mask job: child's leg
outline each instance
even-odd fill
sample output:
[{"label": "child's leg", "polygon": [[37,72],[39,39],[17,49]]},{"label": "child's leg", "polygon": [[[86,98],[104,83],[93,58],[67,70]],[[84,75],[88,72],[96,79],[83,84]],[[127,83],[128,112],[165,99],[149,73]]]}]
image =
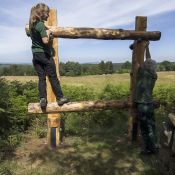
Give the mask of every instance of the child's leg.
[{"label": "child's leg", "polygon": [[54,93],[57,99],[59,99],[63,97],[63,95],[59,81],[57,77],[55,64],[53,58],[49,58],[51,59],[48,59],[46,66],[46,69],[49,79],[50,82]]},{"label": "child's leg", "polygon": [[47,99],[46,86],[46,74],[44,66],[40,61],[37,61],[40,59],[41,55],[38,53],[36,54],[34,54],[33,57],[33,64],[39,78],[38,88],[39,92],[39,95],[40,99],[43,98]]}]

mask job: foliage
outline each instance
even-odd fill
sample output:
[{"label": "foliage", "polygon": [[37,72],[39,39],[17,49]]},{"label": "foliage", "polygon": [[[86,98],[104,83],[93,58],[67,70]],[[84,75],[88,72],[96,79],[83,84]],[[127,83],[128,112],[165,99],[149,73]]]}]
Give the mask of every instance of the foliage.
[{"label": "foliage", "polygon": [[1,66],[0,69],[0,76],[23,76],[30,75],[28,76],[35,75],[36,75],[36,73],[33,67],[34,66],[28,65],[19,65],[13,64],[11,65],[5,66]]},{"label": "foliage", "polygon": [[[73,113],[67,114],[67,112],[64,116],[66,119],[66,131],[67,133],[78,134],[82,135],[88,132],[94,132],[94,131],[98,132],[98,129],[103,128],[114,128],[113,126],[117,123],[122,123],[120,122],[126,120],[127,115],[125,111],[117,110],[108,110],[106,111],[91,112],[81,113]],[[71,97],[74,102],[74,100],[76,101],[80,100],[80,97],[85,100],[101,99],[106,100],[115,99],[119,100],[120,99],[127,99],[129,92],[126,86],[116,86],[109,84],[99,93],[101,94],[96,94],[96,96],[93,95],[94,93],[92,89],[88,91],[84,86],[84,91],[83,95],[81,91],[83,88],[82,86],[77,92],[82,95],[74,94],[76,95]],[[70,91],[73,91],[69,89],[69,90],[66,95],[71,95]],[[120,127],[120,131],[122,130]],[[117,128],[114,129],[117,130]]]},{"label": "foliage", "polygon": [[[26,83],[22,83],[18,81],[9,82],[4,79],[0,78],[0,151],[0,158],[5,158],[4,153],[10,150],[14,150],[15,147],[21,143],[22,134],[26,132],[30,126],[34,133],[40,138],[46,137],[47,128],[46,125],[46,116],[44,115],[38,117],[38,119],[35,119],[35,115],[29,117],[27,114],[27,106],[29,102],[38,102],[38,95],[37,84],[31,81]],[[111,136],[113,134],[121,134],[126,133],[127,128],[128,114],[128,110],[108,110],[104,111],[85,112],[79,113],[67,113],[61,114],[65,121],[65,131],[67,135],[77,135],[86,136],[88,140],[88,138],[95,135],[95,134]],[[122,85],[107,84],[102,90],[99,90],[100,86],[95,90],[94,88],[90,88],[86,85],[62,85],[63,93],[72,101],[95,100],[99,99],[104,100],[117,99],[115,100],[124,99],[128,100],[129,94],[129,89],[127,83]],[[153,94],[155,99],[159,99],[161,103],[161,108],[156,111],[157,116],[156,120],[159,121],[161,117],[165,115],[165,108],[168,114],[171,110],[172,103],[175,97],[174,93],[175,87],[173,86],[163,85],[165,86],[157,86],[154,90]],[[11,169],[3,169],[2,172],[10,172]]]},{"label": "foliage", "polygon": [[123,69],[127,69],[130,70],[131,68],[131,62],[127,61],[126,62],[122,64],[121,68]]},{"label": "foliage", "polygon": [[[27,104],[30,102],[34,102],[38,101],[37,96],[38,92],[36,83],[30,82],[23,84],[17,81],[8,82],[1,78],[0,81],[0,133],[1,140],[1,146],[8,144],[13,147],[20,143],[21,137],[20,133],[26,131],[31,124],[32,117],[27,116]],[[109,111],[98,112],[76,113],[65,113],[64,117],[66,120],[66,131],[69,133],[85,133],[90,131],[93,127],[98,130],[98,128],[103,127],[110,127],[121,119],[120,116],[124,115],[126,120],[127,111],[113,110]],[[93,88],[87,88],[89,87],[84,85],[78,86],[62,85],[65,96],[69,97],[71,101],[94,100],[101,99],[105,100],[116,99],[116,100],[123,99],[127,100],[129,96],[129,90],[128,86],[122,85],[117,85],[107,84],[102,91],[99,91],[99,93],[95,92]],[[154,97],[160,100],[160,103],[167,107],[165,108],[170,110],[174,99],[174,94],[175,88],[171,86],[163,87],[159,86],[154,89]],[[46,134],[46,130],[45,130],[37,124],[38,126],[37,128],[35,123],[36,131],[38,137],[44,137]],[[46,117],[44,115],[43,119],[39,119],[43,121],[41,125],[45,124]],[[118,119],[117,119],[113,116],[118,116]]]},{"label": "foliage", "polygon": [[[66,113],[64,114],[64,118],[66,118],[66,132],[70,134],[82,135],[86,134],[90,132],[97,132],[102,129],[106,128],[114,130],[114,132],[123,132],[126,130],[126,126],[122,128],[124,122],[127,121],[128,114],[128,110],[107,110],[105,111],[92,112],[80,113]],[[77,87],[72,87],[68,86],[63,89],[66,89],[66,95],[68,96],[70,95],[72,101],[87,100],[97,99],[108,100],[112,99],[121,100],[128,100],[129,96],[129,90],[127,86],[121,85],[116,86],[111,84],[108,84],[99,94],[93,95],[96,93],[93,93],[93,89],[89,90],[88,90],[83,86],[81,86],[76,90]],[[175,88],[171,86],[159,86],[154,89],[154,91],[153,95],[155,99],[159,100],[161,104],[161,108],[157,110],[157,112],[159,114],[159,118],[165,114],[161,112],[164,107],[166,107],[167,113],[171,111],[172,103],[175,98],[174,92]],[[120,128],[119,128],[115,126],[119,126],[120,124]],[[81,92],[84,91],[85,93]]]},{"label": "foliage", "polygon": [[114,73],[113,65],[111,61],[107,61],[105,64],[102,60],[99,64],[100,72],[100,74],[110,74]]},{"label": "foliage", "polygon": [[[90,75],[94,75],[111,74],[116,72],[121,73],[127,73],[131,71],[131,62],[129,61],[127,61],[123,63],[113,63],[110,61],[106,61],[106,62],[102,60],[102,61],[98,63],[90,64],[87,63],[81,64],[77,62],[69,61],[65,63],[61,62],[60,62],[59,66],[60,70],[60,75],[63,76],[71,76]],[[36,75],[36,71],[34,69],[33,65],[19,65],[13,64],[11,65],[0,65],[0,76],[34,76]],[[175,63],[166,60],[157,64],[157,71],[175,71]]]},{"label": "foliage", "polygon": [[[175,71],[175,63],[173,62],[172,62],[165,60],[165,61],[158,63],[157,64],[157,71]],[[126,73],[130,72],[132,64],[130,63],[132,62],[127,61],[123,63],[121,67],[117,69],[117,72],[120,73]]]},{"label": "foliage", "polygon": [[81,75],[81,65],[77,62],[72,62],[68,61],[65,65],[65,69],[64,72],[65,70],[65,75],[68,76],[76,76]]},{"label": "foliage", "polygon": [[0,169],[0,174],[3,175],[16,175],[12,172],[13,171],[7,168],[9,167],[2,167],[4,168]]},{"label": "foliage", "polygon": [[173,63],[168,61],[165,61],[161,62],[158,66],[158,71],[175,71],[175,63]]},{"label": "foliage", "polygon": [[37,93],[36,83],[30,82],[23,84],[17,81],[8,82],[4,79],[0,78],[0,137],[1,141],[0,146],[4,147],[5,145],[12,149],[18,144],[20,143],[21,137],[21,132],[22,132],[26,131],[31,124],[31,119],[32,117],[27,116],[27,105],[30,100],[31,102],[31,99],[36,101]]},{"label": "foliage", "polygon": [[167,85],[161,86],[163,85],[156,87],[153,93],[153,94],[156,100],[157,99],[158,99],[162,105],[166,108],[166,110],[170,112],[173,104],[174,99],[175,101],[175,96],[174,91],[175,93],[175,87],[173,86]]},{"label": "foliage", "polygon": [[[60,75],[65,76],[77,76],[84,75],[107,74],[111,74],[115,72],[113,64],[111,61],[107,61],[106,63],[103,61],[102,61],[98,64],[81,64],[77,62],[69,61],[65,63],[62,62],[61,61],[59,66],[60,70]],[[0,67],[0,76],[32,76],[36,75],[36,71],[34,69],[32,65],[19,65],[11,64],[13,65],[1,66]]]},{"label": "foliage", "polygon": [[93,89],[91,88],[86,87],[88,86],[83,85],[79,86],[63,85],[62,88],[64,92],[64,95],[69,97],[71,100],[72,101],[79,101],[88,100],[92,99],[91,100],[95,99],[95,93]]},{"label": "foliage", "polygon": [[[64,148],[64,150],[59,148],[59,152],[48,151],[44,149],[31,150],[31,147],[26,151],[26,147],[22,145],[23,149],[21,153],[21,160],[20,164],[12,161],[2,161],[2,157],[7,160],[9,158],[3,155],[5,151],[13,150],[21,141],[22,134],[31,126],[32,134],[35,133],[40,138],[46,137],[46,116],[44,115],[38,117],[37,119],[33,120],[34,116],[29,118],[27,114],[27,104],[30,102],[34,102],[38,101],[38,92],[36,83],[31,82],[23,83],[16,81],[8,82],[4,79],[0,78],[0,83],[0,157],[1,159],[0,174],[7,175],[20,174],[21,172],[24,174],[59,174],[70,174],[70,170],[74,174],[115,174],[114,170],[119,171],[117,165],[121,166],[121,162],[124,162],[121,170],[121,174],[126,173],[126,162],[127,164],[127,172],[131,171],[131,167],[135,166],[133,170],[141,169],[140,174],[153,172],[157,172],[156,168],[154,165],[157,161],[156,158],[148,160],[149,164],[140,160],[138,153],[138,149],[128,149],[125,139],[127,130],[128,110],[111,110],[90,112],[74,113],[67,113],[61,114],[65,121],[65,127],[66,133],[70,137],[65,139],[69,146]],[[121,99],[128,99],[129,95],[129,88],[127,83],[122,85],[108,84],[101,89],[102,86],[98,86],[96,90],[85,85],[62,85],[63,92],[72,101],[91,100],[102,99],[100,100]],[[165,109],[170,112],[173,101],[175,97],[174,93],[175,87],[173,86],[164,85],[155,87],[153,95],[155,99],[159,99],[161,103],[160,109],[156,110],[156,121],[162,121],[161,117],[165,115]],[[36,165],[30,162],[26,155],[28,150],[30,158],[33,162],[32,155],[35,160]],[[44,160],[42,164],[37,164],[40,159]],[[41,145],[41,139],[38,145]],[[13,156],[10,152],[10,158]],[[149,165],[151,161],[153,165]],[[143,167],[139,168],[141,164]],[[92,83],[98,83],[90,81]]]}]

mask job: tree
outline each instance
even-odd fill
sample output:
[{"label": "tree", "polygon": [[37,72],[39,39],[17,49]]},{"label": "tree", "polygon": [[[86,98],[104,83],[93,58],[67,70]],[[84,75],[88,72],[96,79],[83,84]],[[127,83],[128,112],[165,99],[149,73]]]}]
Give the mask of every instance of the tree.
[{"label": "tree", "polygon": [[65,67],[66,75],[69,76],[74,76],[81,75],[81,65],[77,62],[72,62],[68,61],[67,63],[66,61]]},{"label": "tree", "polygon": [[170,62],[166,60],[160,63],[160,65],[164,67],[165,71],[169,71],[173,70],[173,64]]},{"label": "tree", "polygon": [[103,60],[98,64],[99,70],[99,74],[105,74],[106,65],[105,64]]},{"label": "tree", "polygon": [[113,65],[111,61],[107,61],[106,63],[106,67],[105,65],[106,69],[105,73],[107,74],[111,74],[114,73]]},{"label": "tree", "polygon": [[65,65],[65,63],[61,62],[60,61],[59,67],[60,71],[60,75],[63,76],[66,74]]},{"label": "tree", "polygon": [[126,61],[126,62],[122,64],[121,68],[124,69],[130,70],[132,65],[129,61]]}]

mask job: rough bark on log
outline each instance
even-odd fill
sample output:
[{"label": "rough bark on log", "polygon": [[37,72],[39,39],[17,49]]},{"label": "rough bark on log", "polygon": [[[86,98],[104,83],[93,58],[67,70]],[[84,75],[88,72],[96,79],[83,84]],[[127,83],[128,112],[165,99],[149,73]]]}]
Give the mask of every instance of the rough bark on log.
[{"label": "rough bark on log", "polygon": [[39,103],[29,103],[28,108],[28,113],[32,114],[33,113],[52,113],[69,112],[78,112],[89,111],[98,110],[115,109],[120,109],[132,107],[132,105],[131,103],[127,101],[111,100],[109,101],[88,101],[74,102],[70,102],[62,106],[58,106],[56,102],[50,103],[48,103],[47,108],[44,110],[41,109]]},{"label": "rough bark on log", "polygon": [[[116,39],[125,40],[135,40],[139,39],[148,40],[153,40],[151,41],[159,40],[161,36],[161,32],[157,31],[138,31],[132,30],[114,29],[95,28],[79,28],[65,27],[47,26],[47,28],[51,30],[53,33],[54,37],[65,38],[75,39],[82,38],[94,39],[111,40],[118,40]],[[29,27],[27,24],[25,29],[27,35],[30,36]]]}]

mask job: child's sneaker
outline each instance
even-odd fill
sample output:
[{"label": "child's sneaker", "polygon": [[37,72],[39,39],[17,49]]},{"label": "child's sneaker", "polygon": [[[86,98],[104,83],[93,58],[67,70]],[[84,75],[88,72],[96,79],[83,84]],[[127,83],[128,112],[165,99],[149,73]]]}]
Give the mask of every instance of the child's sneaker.
[{"label": "child's sneaker", "polygon": [[42,108],[46,108],[47,104],[47,100],[45,98],[41,98],[40,101],[40,107]]},{"label": "child's sneaker", "polygon": [[69,102],[69,100],[65,97],[60,98],[58,101],[57,99],[57,103],[60,107],[61,106],[64,104]]}]

